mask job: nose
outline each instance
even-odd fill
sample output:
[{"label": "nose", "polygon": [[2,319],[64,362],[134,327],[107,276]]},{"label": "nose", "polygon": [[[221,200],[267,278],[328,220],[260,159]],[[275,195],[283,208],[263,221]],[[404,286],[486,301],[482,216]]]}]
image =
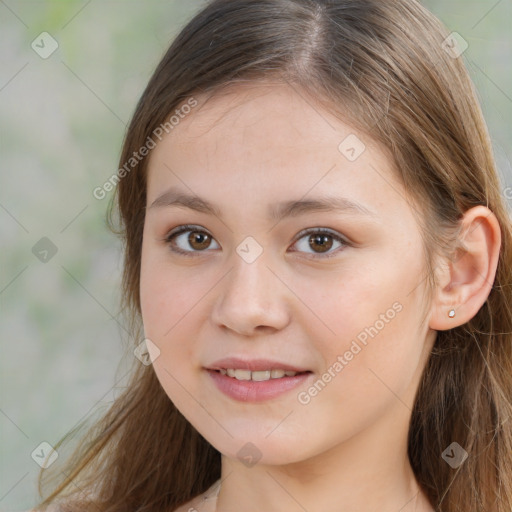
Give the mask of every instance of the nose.
[{"label": "nose", "polygon": [[289,309],[291,292],[278,276],[276,271],[270,268],[264,254],[250,264],[238,256],[234,257],[234,265],[218,286],[220,286],[212,312],[212,320],[216,325],[245,336],[252,336],[263,334],[267,335],[284,328],[289,323],[290,313]]}]

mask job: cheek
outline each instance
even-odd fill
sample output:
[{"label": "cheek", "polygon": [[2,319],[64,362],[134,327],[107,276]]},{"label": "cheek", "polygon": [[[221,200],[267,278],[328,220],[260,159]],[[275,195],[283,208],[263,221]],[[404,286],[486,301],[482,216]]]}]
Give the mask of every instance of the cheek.
[{"label": "cheek", "polygon": [[200,290],[196,290],[195,280],[188,277],[186,269],[178,272],[172,268],[162,251],[150,247],[143,244],[140,278],[140,296],[142,316],[146,335],[151,334],[158,338],[171,336],[177,324],[194,305],[194,297],[200,294]]},{"label": "cheek", "polygon": [[[326,334],[316,338],[321,344],[316,347],[323,356],[325,367],[338,375],[345,375],[340,379],[336,379],[343,387],[348,386],[360,395],[377,384],[378,376],[392,388],[402,388],[413,376],[421,356],[424,341],[418,329],[421,303],[418,292],[410,293],[417,284],[421,269],[416,269],[411,253],[411,261],[404,262],[394,258],[383,257],[377,262],[367,263],[342,274],[336,279],[331,279],[328,290],[309,287],[309,295],[318,315],[329,329]],[[316,340],[312,331],[308,339]],[[344,360],[339,362],[339,355]]]},{"label": "cheek", "polygon": [[[143,251],[141,266],[140,294],[142,318],[144,327],[144,334],[160,349],[160,355],[154,362],[155,371],[162,382],[166,382],[165,388],[174,389],[173,380],[167,372],[171,373],[181,383],[190,377],[191,365],[197,364],[197,331],[206,321],[202,308],[203,303],[201,300],[211,286],[198,276],[198,272],[184,267],[177,270],[156,251]],[[171,394],[179,393],[178,387]]]},{"label": "cheek", "polygon": [[157,346],[159,351],[158,356],[152,360],[153,369],[163,389],[178,409],[187,411],[187,401],[191,398],[185,390],[193,391],[194,381],[190,379],[192,375],[191,366],[195,361],[194,356],[195,349],[192,331],[193,325],[197,325],[197,320],[192,314],[186,315],[193,305],[189,305],[192,293],[180,293],[181,286],[172,280],[162,267],[150,264],[148,259],[141,267],[141,284],[140,289],[142,317],[145,337]]}]

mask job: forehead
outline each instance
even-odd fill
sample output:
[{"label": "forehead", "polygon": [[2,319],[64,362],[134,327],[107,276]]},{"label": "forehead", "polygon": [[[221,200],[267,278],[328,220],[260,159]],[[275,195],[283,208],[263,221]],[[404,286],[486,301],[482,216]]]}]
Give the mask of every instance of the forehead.
[{"label": "forehead", "polygon": [[[194,96],[198,103],[157,145],[150,155],[148,186],[148,199],[153,198],[165,187],[184,184],[197,195],[212,196],[211,186],[221,187],[214,195],[220,197],[223,189],[252,190],[252,195],[281,196],[286,193],[295,199],[310,193],[324,193],[366,197],[367,204],[386,201],[391,195],[396,202],[398,182],[389,187],[393,180],[392,161],[385,149],[335,116],[292,86],[275,84],[238,84],[209,96]],[[374,190],[381,186],[379,197],[375,197]]]},{"label": "forehead", "polygon": [[[197,158],[204,157],[210,159],[221,153],[224,158],[228,153],[234,157],[248,158],[256,156],[261,160],[279,159],[284,156],[288,159],[309,161],[324,156],[332,161],[343,155],[345,149],[345,156],[354,156],[351,146],[355,146],[356,153],[367,148],[380,163],[392,164],[391,154],[367,135],[359,132],[305,93],[293,86],[279,82],[248,82],[233,84],[209,95],[202,94],[191,96],[199,104],[179,118],[174,117],[178,122],[152,152],[151,157],[157,158],[164,153],[166,148],[172,148],[173,152]],[[340,146],[348,138],[347,144]],[[338,110],[343,110],[343,104]]]},{"label": "forehead", "polygon": [[[215,141],[217,147],[225,141],[225,147],[243,143],[245,147],[265,146],[265,154],[289,147],[302,148],[303,152],[309,152],[313,149],[337,151],[340,139],[348,134],[355,134],[355,130],[346,123],[333,115],[296,87],[281,83],[244,83],[232,85],[209,96],[200,96],[196,98],[199,104],[172,132],[169,137],[170,145],[180,145],[182,150],[196,142],[207,147],[208,142]],[[359,134],[359,139],[366,138],[366,144],[373,144],[369,137]]]}]

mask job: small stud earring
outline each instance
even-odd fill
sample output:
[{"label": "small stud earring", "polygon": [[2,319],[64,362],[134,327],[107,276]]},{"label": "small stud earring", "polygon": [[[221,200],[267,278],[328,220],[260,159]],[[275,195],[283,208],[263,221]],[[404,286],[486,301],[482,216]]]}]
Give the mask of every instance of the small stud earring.
[{"label": "small stud earring", "polygon": [[455,309],[452,308],[448,313],[448,316],[451,318],[455,317]]}]

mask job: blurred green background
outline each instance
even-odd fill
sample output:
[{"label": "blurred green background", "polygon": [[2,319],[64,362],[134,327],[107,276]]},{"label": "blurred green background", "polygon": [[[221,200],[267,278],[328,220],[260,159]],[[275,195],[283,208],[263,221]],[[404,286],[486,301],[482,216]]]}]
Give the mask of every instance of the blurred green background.
[{"label": "blurred green background", "polygon": [[[1,122],[0,145],[1,186],[0,191],[0,296],[2,357],[0,371],[0,511],[26,511],[37,503],[36,479],[39,467],[31,455],[44,440],[53,445],[92,409],[110,403],[125,384],[120,363],[126,336],[118,315],[121,262],[121,243],[106,229],[105,216],[109,195],[101,201],[92,197],[93,188],[100,186],[116,171],[125,126],[148,79],[174,35],[204,2],[196,0],[72,0],[46,1],[0,0],[0,108]],[[504,189],[512,185],[510,121],[512,116],[512,38],[510,31],[512,0],[423,1],[451,30],[460,33],[470,46],[463,55],[478,90],[492,138]],[[39,34],[47,31],[59,46],[47,59],[39,55],[51,50],[52,39]]]}]

